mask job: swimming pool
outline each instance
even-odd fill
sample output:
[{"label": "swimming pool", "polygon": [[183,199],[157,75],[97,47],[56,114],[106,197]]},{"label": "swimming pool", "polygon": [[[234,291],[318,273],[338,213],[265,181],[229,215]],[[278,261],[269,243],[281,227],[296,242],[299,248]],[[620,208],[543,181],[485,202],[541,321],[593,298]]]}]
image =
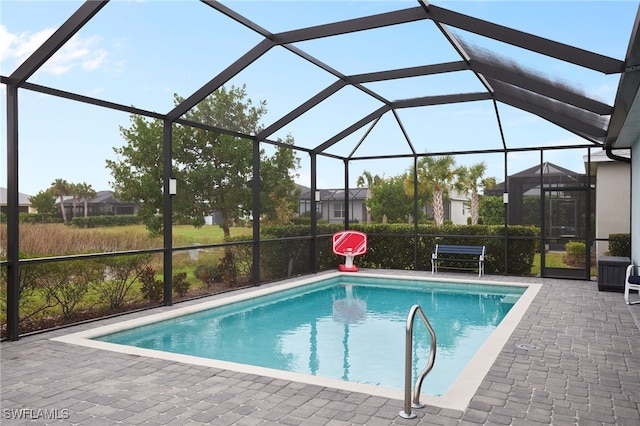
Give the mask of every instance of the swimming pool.
[{"label": "swimming pool", "polygon": [[[422,389],[426,398],[443,402],[450,393],[469,386],[464,371],[472,368],[471,376],[479,372],[473,361],[489,343],[499,328],[514,322],[512,313],[532,287],[513,283],[506,286],[484,282],[438,281],[378,274],[331,274],[254,291],[243,297],[239,295],[122,323],[77,334],[75,343],[107,349],[216,366],[223,368],[292,379],[401,398],[404,373],[404,332],[407,314],[413,303],[421,305],[436,331],[438,348],[435,367],[427,377]],[[417,373],[427,364],[429,341],[426,329],[416,322],[414,349],[414,369]]]}]

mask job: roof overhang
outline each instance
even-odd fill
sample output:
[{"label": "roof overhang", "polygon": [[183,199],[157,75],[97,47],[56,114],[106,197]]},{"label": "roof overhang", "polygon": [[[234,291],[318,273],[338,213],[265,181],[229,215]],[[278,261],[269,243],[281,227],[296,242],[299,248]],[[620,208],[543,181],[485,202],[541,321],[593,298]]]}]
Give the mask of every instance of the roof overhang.
[{"label": "roof overhang", "polygon": [[611,118],[610,123],[605,142],[605,148],[616,149],[630,148],[635,142],[640,140],[640,33],[639,29],[640,21],[640,9],[636,18],[629,45],[625,62],[625,68],[621,78],[614,106],[614,112]]}]

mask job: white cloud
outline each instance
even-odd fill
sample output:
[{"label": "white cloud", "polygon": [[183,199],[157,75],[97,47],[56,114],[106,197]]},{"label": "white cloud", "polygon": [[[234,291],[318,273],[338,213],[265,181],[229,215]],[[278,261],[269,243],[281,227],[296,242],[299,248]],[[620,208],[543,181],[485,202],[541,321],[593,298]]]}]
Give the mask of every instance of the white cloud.
[{"label": "white cloud", "polygon": [[94,70],[98,68],[104,63],[108,52],[99,46],[101,39],[96,36],[85,38],[81,38],[78,36],[74,36],[44,65],[43,71],[58,75],[66,73],[77,66],[87,71]]},{"label": "white cloud", "polygon": [[[74,68],[78,67],[86,71],[96,70],[105,63],[108,55],[107,51],[100,46],[101,40],[98,36],[82,37],[75,35],[43,65],[42,71],[54,75],[66,74]],[[2,71],[8,75],[25,60],[53,34],[55,28],[47,28],[34,33],[27,32],[19,34],[12,34],[4,25],[0,25],[0,59],[8,69]]]},{"label": "white cloud", "polygon": [[47,28],[35,33],[30,33],[12,34],[4,25],[0,25],[0,60],[5,61],[10,60],[14,60],[18,66],[21,63],[43,43],[54,32],[54,28]]},{"label": "white cloud", "polygon": [[14,43],[15,35],[11,34],[4,25],[0,25],[0,61],[4,61],[5,59],[9,57],[11,50],[11,45]]},{"label": "white cloud", "polygon": [[82,64],[82,69],[89,71],[94,70],[100,67],[105,61],[108,55],[106,51],[99,49],[99,50],[90,55]]}]

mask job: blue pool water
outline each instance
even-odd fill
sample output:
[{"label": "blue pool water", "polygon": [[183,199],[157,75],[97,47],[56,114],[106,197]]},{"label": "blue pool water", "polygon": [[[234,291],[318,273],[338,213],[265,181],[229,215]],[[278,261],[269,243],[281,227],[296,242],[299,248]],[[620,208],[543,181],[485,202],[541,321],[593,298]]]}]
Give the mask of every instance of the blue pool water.
[{"label": "blue pool water", "polygon": [[[423,384],[423,392],[435,396],[443,395],[478,349],[497,326],[525,289],[521,287],[449,283],[401,279],[396,280],[356,276],[341,276],[323,280],[317,283],[211,309],[95,338],[102,341],[325,377],[400,389],[404,387],[404,344],[407,315],[412,305],[420,304],[437,334],[437,358],[433,369]],[[414,376],[426,366],[429,354],[429,333],[417,317],[414,332]]]}]

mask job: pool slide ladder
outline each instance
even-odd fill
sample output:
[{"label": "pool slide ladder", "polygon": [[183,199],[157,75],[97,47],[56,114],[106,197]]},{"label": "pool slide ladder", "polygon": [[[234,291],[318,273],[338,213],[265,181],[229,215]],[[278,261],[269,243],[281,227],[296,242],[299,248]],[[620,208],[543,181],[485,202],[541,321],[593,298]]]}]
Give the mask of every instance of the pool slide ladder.
[{"label": "pool slide ladder", "polygon": [[[424,404],[420,403],[420,393],[423,380],[433,367],[436,355],[436,335],[422,308],[418,305],[413,305],[409,312],[406,325],[405,358],[405,387],[404,410],[399,412],[399,416],[407,419],[416,417],[416,414],[412,412],[412,408],[423,408]],[[412,379],[413,327],[416,314],[419,314],[431,337],[429,359],[427,365],[417,378],[412,398],[411,393]]]}]

